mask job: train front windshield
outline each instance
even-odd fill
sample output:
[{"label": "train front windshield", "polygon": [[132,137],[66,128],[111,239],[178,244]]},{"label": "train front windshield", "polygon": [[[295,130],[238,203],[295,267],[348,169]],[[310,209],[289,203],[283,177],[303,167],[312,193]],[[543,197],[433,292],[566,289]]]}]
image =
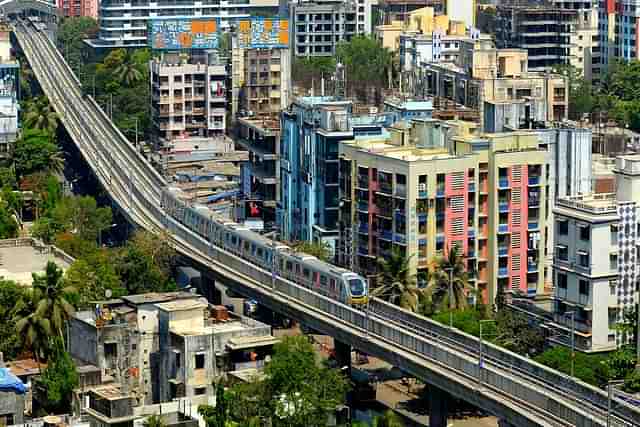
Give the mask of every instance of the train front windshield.
[{"label": "train front windshield", "polygon": [[351,295],[356,297],[361,296],[363,296],[365,292],[365,288],[364,283],[362,279],[349,279],[348,281],[351,292]]}]

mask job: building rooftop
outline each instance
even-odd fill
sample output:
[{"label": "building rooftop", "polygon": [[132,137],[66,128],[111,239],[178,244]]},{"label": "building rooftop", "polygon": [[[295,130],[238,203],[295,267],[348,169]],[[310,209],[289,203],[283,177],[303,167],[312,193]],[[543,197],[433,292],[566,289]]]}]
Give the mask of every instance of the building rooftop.
[{"label": "building rooftop", "polygon": [[155,292],[142,294],[132,295],[122,297],[122,299],[128,303],[136,305],[147,304],[153,304],[165,302],[170,301],[177,299],[194,299],[199,298],[199,296],[188,292],[165,292],[161,293]]},{"label": "building rooftop", "polygon": [[168,312],[183,311],[187,311],[207,308],[208,304],[204,298],[199,298],[197,299],[183,299],[160,303],[154,304],[160,309]]},{"label": "building rooftop", "polygon": [[391,144],[382,140],[364,139],[365,140],[347,141],[342,142],[346,146],[353,147],[360,151],[382,156],[389,158],[401,160],[408,162],[440,160],[447,159],[452,159],[460,157],[449,154],[448,150],[441,148],[421,148],[413,146],[399,146]]},{"label": "building rooftop", "polygon": [[429,110],[433,109],[433,102],[429,100],[403,100],[396,98],[389,98],[384,100],[384,104],[398,109],[413,110]]},{"label": "building rooftop", "polygon": [[244,118],[239,118],[238,120],[240,124],[250,127],[254,129],[258,132],[264,135],[271,135],[275,133],[280,131],[280,121],[277,116],[274,117]]},{"label": "building rooftop", "polygon": [[602,193],[598,194],[580,195],[558,199],[557,204],[558,208],[567,208],[594,215],[611,214],[617,215],[617,210],[616,193]]},{"label": "building rooftop", "polygon": [[94,387],[91,391],[100,397],[109,400],[119,400],[128,396],[123,395],[119,384],[112,384],[102,385]]},{"label": "building rooftop", "polygon": [[344,106],[353,104],[351,100],[340,100],[333,96],[305,96],[296,98],[296,103],[300,105],[306,106],[327,105]]},{"label": "building rooftop", "polygon": [[10,372],[16,376],[20,377],[25,376],[36,375],[40,373],[40,369],[46,368],[46,363],[40,363],[40,366],[35,359],[24,359],[22,360],[10,361],[6,362],[6,367],[9,368]]},{"label": "building rooftop", "polygon": [[12,239],[0,240],[0,276],[7,280],[11,280],[24,285],[30,286],[33,281],[32,273],[43,273],[48,262],[52,261],[62,269],[65,270],[73,263],[74,259],[54,246],[44,245],[40,242],[34,239],[26,238],[28,239]]}]

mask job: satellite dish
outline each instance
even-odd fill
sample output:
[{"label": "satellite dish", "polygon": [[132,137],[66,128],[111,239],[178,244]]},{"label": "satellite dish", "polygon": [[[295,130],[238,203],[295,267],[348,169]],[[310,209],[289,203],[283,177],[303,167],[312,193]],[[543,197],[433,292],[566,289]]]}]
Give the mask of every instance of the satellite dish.
[{"label": "satellite dish", "polygon": [[107,298],[111,298],[112,294],[112,291],[110,289],[106,289],[108,290],[105,290],[105,297]]}]

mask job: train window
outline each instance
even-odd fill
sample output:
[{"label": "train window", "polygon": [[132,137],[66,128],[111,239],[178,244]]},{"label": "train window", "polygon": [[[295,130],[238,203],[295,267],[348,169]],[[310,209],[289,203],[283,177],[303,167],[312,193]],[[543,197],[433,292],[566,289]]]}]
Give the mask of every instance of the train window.
[{"label": "train window", "polygon": [[306,268],[304,268],[303,271],[303,276],[307,279],[311,278],[310,277],[310,270]]},{"label": "train window", "polygon": [[258,248],[257,251],[257,256],[260,258],[264,257],[263,256],[263,250],[262,248]]},{"label": "train window", "polygon": [[255,244],[251,244],[251,252],[254,256],[255,255],[256,249],[256,248]]},{"label": "train window", "polygon": [[281,271],[284,270],[284,260],[282,259],[280,259],[280,267],[279,267]]},{"label": "train window", "polygon": [[245,251],[249,251],[250,246],[249,242],[246,242],[245,240],[244,245],[244,249]]},{"label": "train window", "polygon": [[237,245],[237,240],[236,236],[232,235],[231,238],[231,242],[233,245]]},{"label": "train window", "polygon": [[327,282],[327,277],[324,275],[320,275],[320,281],[321,285],[326,286]]},{"label": "train window", "polygon": [[333,292],[337,291],[336,290],[336,283],[335,279],[330,279],[329,284],[330,282],[330,290]]},{"label": "train window", "polygon": [[293,267],[293,266],[292,262],[288,261],[286,263],[286,267],[287,271],[292,271]]}]

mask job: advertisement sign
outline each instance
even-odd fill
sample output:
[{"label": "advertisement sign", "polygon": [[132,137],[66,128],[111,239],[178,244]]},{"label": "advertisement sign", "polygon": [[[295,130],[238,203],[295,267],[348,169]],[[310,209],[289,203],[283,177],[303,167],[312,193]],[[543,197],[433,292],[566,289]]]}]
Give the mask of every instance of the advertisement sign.
[{"label": "advertisement sign", "polygon": [[216,17],[209,19],[152,19],[149,24],[148,39],[150,48],[158,50],[204,49],[215,49],[219,47],[220,28],[219,21]]}]

